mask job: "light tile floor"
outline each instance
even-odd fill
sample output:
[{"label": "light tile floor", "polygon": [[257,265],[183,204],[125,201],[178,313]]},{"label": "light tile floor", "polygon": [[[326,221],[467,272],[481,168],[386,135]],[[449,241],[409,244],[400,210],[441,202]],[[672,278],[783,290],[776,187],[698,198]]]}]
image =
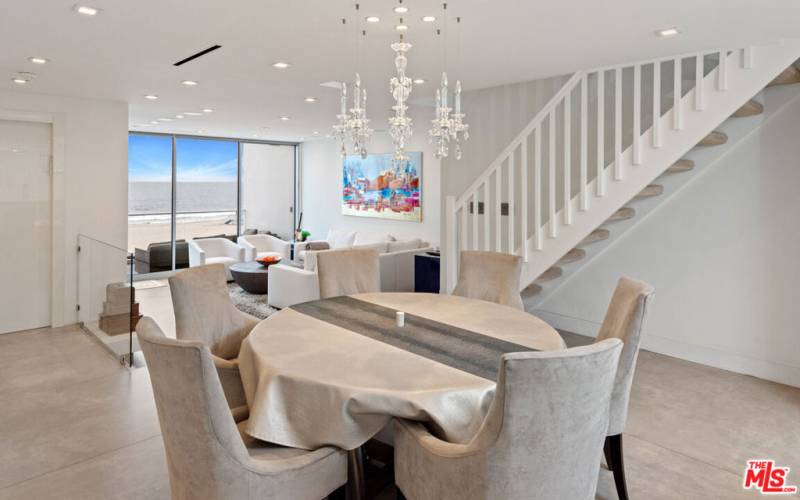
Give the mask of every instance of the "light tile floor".
[{"label": "light tile floor", "polygon": [[[127,370],[110,357],[102,347],[75,326],[0,335],[0,499],[165,499],[169,497],[168,478],[158,422],[146,368]],[[757,498],[757,492],[741,490],[745,459],[771,457],[794,469],[789,477],[794,484],[800,483],[800,390],[648,352],[641,353],[633,388],[625,453],[631,498],[638,499],[712,499]],[[616,499],[610,472],[601,471],[598,498]],[[564,333],[569,344],[585,343],[588,339]],[[381,497],[393,498],[391,491]]]}]

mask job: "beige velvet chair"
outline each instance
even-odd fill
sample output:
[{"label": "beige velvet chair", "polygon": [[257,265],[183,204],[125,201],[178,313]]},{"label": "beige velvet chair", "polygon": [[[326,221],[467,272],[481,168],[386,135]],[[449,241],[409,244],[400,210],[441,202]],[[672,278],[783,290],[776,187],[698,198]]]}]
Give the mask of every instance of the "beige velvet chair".
[{"label": "beige velvet chair", "polygon": [[520,309],[524,309],[520,291],[520,278],[522,261],[521,257],[503,253],[479,251],[462,251],[460,255],[460,261],[458,281],[453,291],[454,295],[497,303]]},{"label": "beige velvet chair", "polygon": [[316,254],[320,295],[322,299],[339,296],[361,293],[380,292],[380,277],[379,254],[376,250],[368,249],[348,249],[346,250],[337,250],[321,251]]},{"label": "beige velvet chair", "polygon": [[226,267],[222,264],[212,264],[183,270],[169,278],[169,282],[176,323],[176,337],[181,340],[189,340],[198,341],[209,347],[214,364],[217,368],[226,398],[230,407],[239,418],[246,417],[246,402],[239,372],[237,358],[242,341],[260,320],[237,309],[231,301],[226,282]]},{"label": "beige velvet chair", "polygon": [[612,338],[620,339],[624,344],[620,359],[611,401],[609,426],[605,446],[606,463],[613,473],[619,500],[627,500],[628,496],[625,479],[622,440],[627,417],[631,387],[639,350],[641,333],[644,325],[649,304],[654,295],[654,288],[645,283],[624,277],[619,280],[597,337],[597,343]]},{"label": "beige velvet chair", "polygon": [[149,370],[166,452],[172,500],[257,499],[318,500],[325,497],[345,483],[347,478],[347,460],[345,452],[329,447],[309,451],[282,447],[259,441],[242,434],[246,421],[236,425],[226,404],[209,348],[200,342],[167,339],[152,318],[145,317],[138,324],[137,333]]},{"label": "beige velvet chair", "polygon": [[622,345],[616,338],[590,345],[561,351],[512,353],[503,355],[496,394],[483,424],[474,438],[468,444],[451,444],[432,436],[421,423],[397,421],[395,425],[395,475],[397,485],[402,494],[413,500],[533,500],[588,500],[594,498],[605,435],[608,425],[610,399]]}]

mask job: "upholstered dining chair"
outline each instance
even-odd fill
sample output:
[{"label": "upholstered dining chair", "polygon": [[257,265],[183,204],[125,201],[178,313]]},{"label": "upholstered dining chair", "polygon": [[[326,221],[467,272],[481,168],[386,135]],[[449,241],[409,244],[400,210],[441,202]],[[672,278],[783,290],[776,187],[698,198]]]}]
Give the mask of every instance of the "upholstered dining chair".
[{"label": "upholstered dining chair", "polygon": [[483,424],[473,439],[464,445],[442,441],[430,434],[422,424],[408,421],[395,421],[395,481],[402,495],[414,500],[444,500],[499,499],[510,500],[555,499],[588,500],[594,498],[606,429],[608,425],[610,399],[622,344],[618,339],[611,339],[591,345],[559,351],[513,353],[503,356],[495,395]]},{"label": "upholstered dining chair", "polygon": [[260,320],[237,309],[231,301],[226,282],[226,267],[222,264],[211,264],[182,270],[168,279],[171,293],[176,325],[176,337],[181,340],[189,340],[198,341],[209,347],[214,364],[218,372],[226,398],[237,419],[245,417],[247,413],[246,401],[238,367],[238,354],[243,340]]},{"label": "upholstered dining chair", "polygon": [[628,499],[624,468],[622,435],[624,431],[627,417],[631,387],[638,355],[641,335],[649,303],[654,296],[654,288],[646,283],[623,277],[618,282],[597,337],[597,343],[612,338],[619,339],[624,343],[620,359],[611,400],[609,425],[604,449],[608,468],[612,471],[619,499],[624,500]]},{"label": "upholstered dining chair", "polygon": [[473,251],[462,251],[460,255],[460,262],[458,280],[452,294],[459,296],[498,303],[520,309],[524,309],[520,289],[520,278],[522,261],[521,257],[499,252]]},{"label": "upholstered dining chair", "polygon": [[320,295],[322,299],[339,296],[361,293],[380,292],[380,280],[379,253],[375,250],[357,249],[319,251],[316,255]]},{"label": "upholstered dining chair", "polygon": [[145,316],[137,326],[137,333],[149,371],[166,453],[172,499],[251,499],[262,498],[295,500],[299,499],[318,500],[325,497],[345,483],[347,478],[347,460],[345,452],[329,446],[311,451],[283,447],[256,440],[242,433],[247,421],[236,424],[226,404],[209,348],[200,342],[167,339],[153,319]]}]

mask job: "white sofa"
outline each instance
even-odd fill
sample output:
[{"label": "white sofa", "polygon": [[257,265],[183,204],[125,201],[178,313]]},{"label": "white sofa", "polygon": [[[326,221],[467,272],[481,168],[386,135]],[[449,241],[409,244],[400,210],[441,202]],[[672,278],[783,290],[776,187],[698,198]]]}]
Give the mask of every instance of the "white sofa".
[{"label": "white sofa", "polygon": [[189,261],[190,267],[202,266],[207,264],[220,263],[224,264],[226,268],[227,280],[231,282],[232,278],[229,268],[232,264],[245,261],[245,249],[226,238],[202,238],[188,241]]},{"label": "white sofa", "polygon": [[[295,304],[320,299],[319,287],[316,269],[316,251],[308,251],[303,254],[303,267],[279,264],[270,267],[268,279],[268,304],[277,308],[284,308]],[[352,246],[348,248],[375,248],[379,253],[381,292],[414,292],[414,254],[434,249],[430,244],[419,239],[404,241],[386,241]]]},{"label": "white sofa", "polygon": [[238,244],[245,249],[245,261],[252,261],[259,258],[271,255],[278,256],[285,260],[290,259],[290,253],[291,243],[267,234],[256,234],[254,235],[243,235],[238,237]]},{"label": "white sofa", "polygon": [[357,241],[358,234],[354,231],[338,230],[330,229],[325,239],[313,239],[305,242],[295,243],[294,259],[300,262],[304,261],[307,248],[310,243],[327,243],[331,249],[341,249],[363,244],[381,241],[392,241],[394,238],[389,235],[384,235],[374,236],[375,241],[365,241],[363,235],[360,241]]}]

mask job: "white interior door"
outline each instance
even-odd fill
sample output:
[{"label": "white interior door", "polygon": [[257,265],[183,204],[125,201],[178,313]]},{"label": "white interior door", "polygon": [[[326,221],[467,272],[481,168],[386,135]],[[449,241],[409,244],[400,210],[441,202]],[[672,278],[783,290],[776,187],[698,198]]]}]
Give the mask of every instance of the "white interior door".
[{"label": "white interior door", "polygon": [[50,179],[51,145],[51,128],[49,124],[0,120],[0,236],[0,274],[2,281],[0,288],[0,333],[5,333],[51,325],[51,184]]},{"label": "white interior door", "polygon": [[295,191],[295,146],[243,143],[241,154],[241,203],[243,214],[242,230],[247,229],[269,230],[284,238],[291,238],[293,234]]}]

